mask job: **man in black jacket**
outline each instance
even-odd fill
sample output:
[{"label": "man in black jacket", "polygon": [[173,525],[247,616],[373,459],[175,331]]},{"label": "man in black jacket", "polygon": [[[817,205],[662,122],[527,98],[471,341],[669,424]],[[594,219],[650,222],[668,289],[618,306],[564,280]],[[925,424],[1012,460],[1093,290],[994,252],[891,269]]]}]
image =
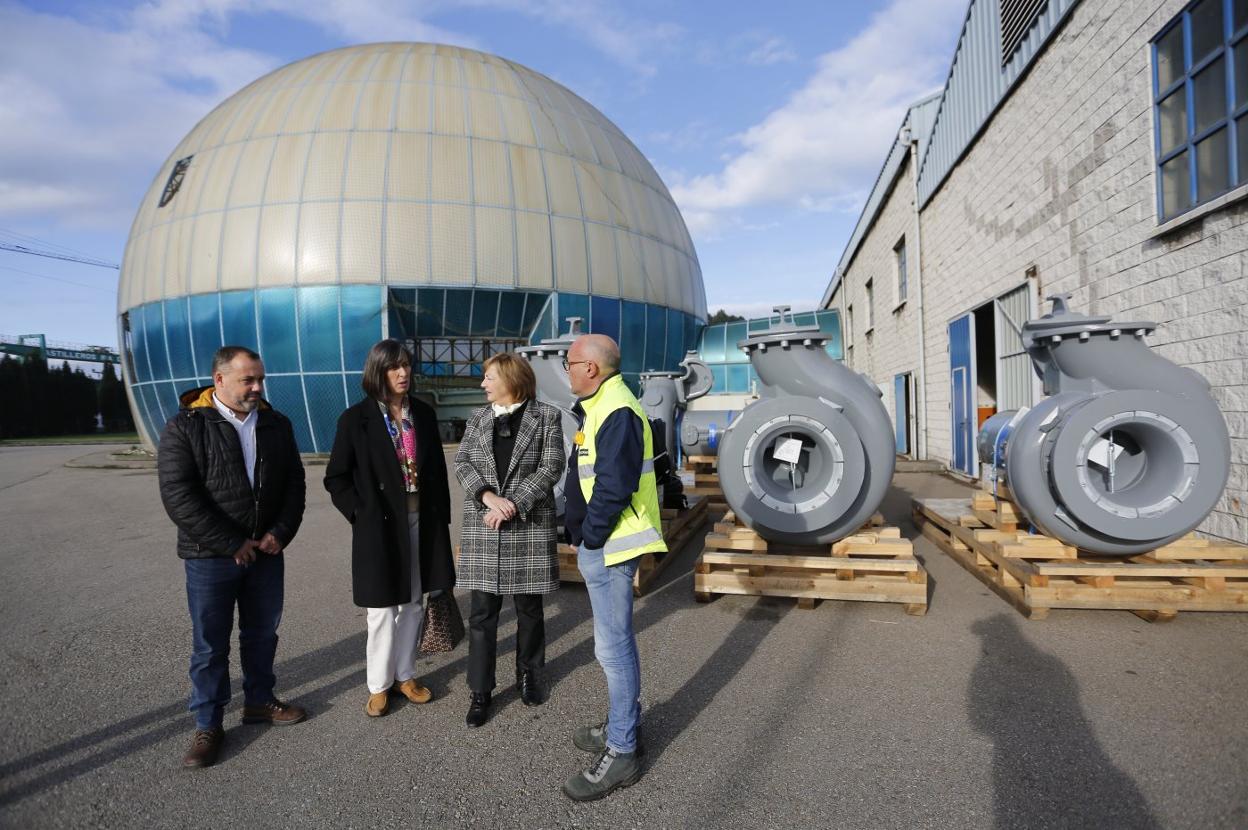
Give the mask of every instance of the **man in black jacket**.
[{"label": "man in black jacket", "polygon": [[239,617],[239,642],[244,691],[243,723],[295,724],[307,718],[305,710],[275,698],[273,665],[283,601],[284,551],[299,529],[305,505],[305,477],[291,423],[263,400],[264,368],[258,354],[242,346],[225,346],[213,356],[213,386],[188,391],[181,396],[182,409],[167,422],[159,445],[158,466],[162,503],[178,529],[177,553],[184,560],[188,603],[193,629],[190,710],[195,713],[196,731],[183,763],[190,768],[214,764],[224,738],[223,711],[231,695],[228,661],[235,606]]}]

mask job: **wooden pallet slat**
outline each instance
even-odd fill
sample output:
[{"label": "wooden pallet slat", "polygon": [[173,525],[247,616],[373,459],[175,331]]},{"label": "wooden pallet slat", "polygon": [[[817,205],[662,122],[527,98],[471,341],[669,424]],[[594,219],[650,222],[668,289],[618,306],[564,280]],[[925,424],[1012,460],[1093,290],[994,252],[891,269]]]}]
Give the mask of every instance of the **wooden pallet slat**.
[{"label": "wooden pallet slat", "polygon": [[927,607],[927,573],[914,555],[911,542],[901,538],[899,529],[885,526],[879,513],[860,531],[831,545],[811,546],[787,545],[769,542],[739,522],[731,511],[720,520],[706,538],[704,550],[694,569],[694,594],[699,601],[707,601],[720,594],[793,597],[801,608],[813,608],[818,601],[826,599],[899,603],[911,615],[924,615]]},{"label": "wooden pallet slat", "polygon": [[[666,568],[689,539],[701,530],[707,516],[708,502],[706,498],[689,496],[689,508],[684,510],[662,509],[661,514],[664,540],[668,548],[666,553],[647,553],[641,557],[634,579],[634,596],[642,596]],[[584,583],[577,562],[577,552],[576,547],[561,543],[558,547],[560,581]]]},{"label": "wooden pallet slat", "polygon": [[915,499],[912,512],[922,534],[1026,616],[1042,619],[1052,608],[1115,609],[1128,610],[1149,621],[1168,621],[1180,611],[1248,612],[1248,547],[1188,537],[1141,556],[1118,558],[1093,555],[1044,536],[1024,530],[1008,531],[999,511],[982,518],[975,499]]}]

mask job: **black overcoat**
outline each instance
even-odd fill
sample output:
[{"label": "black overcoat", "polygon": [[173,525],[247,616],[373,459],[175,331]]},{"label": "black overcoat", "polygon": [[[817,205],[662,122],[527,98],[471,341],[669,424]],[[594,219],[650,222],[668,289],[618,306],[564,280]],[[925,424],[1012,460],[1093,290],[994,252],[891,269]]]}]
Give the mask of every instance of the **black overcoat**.
[{"label": "black overcoat", "polygon": [[[352,525],[352,574],[353,600],[357,606],[375,608],[395,606],[411,601],[411,550],[402,473],[378,403],[369,397],[345,410],[339,419],[335,439],[323,482],[337,508]],[[450,497],[445,460],[433,408],[414,398],[409,398],[416,441],[420,494],[419,565],[424,593],[453,588],[455,576],[450,537]]]}]

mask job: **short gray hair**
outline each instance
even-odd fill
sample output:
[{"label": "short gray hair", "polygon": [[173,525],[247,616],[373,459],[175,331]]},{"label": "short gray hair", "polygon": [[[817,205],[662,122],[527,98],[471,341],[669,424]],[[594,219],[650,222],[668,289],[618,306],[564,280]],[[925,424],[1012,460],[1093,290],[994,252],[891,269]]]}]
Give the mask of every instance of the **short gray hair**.
[{"label": "short gray hair", "polygon": [[220,348],[214,354],[212,362],[212,374],[223,373],[237,356],[244,355],[253,360],[261,360],[259,354],[247,347],[238,345],[228,345]]}]

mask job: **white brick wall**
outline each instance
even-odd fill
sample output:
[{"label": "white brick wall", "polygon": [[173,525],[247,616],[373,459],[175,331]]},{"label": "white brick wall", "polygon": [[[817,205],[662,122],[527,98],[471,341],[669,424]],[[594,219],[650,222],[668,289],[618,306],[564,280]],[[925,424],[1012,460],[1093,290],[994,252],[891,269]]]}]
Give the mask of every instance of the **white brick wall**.
[{"label": "white brick wall", "polygon": [[[1020,284],[1028,267],[1036,267],[1041,295],[1070,292],[1075,310],[1160,324],[1148,341],[1162,356],[1200,372],[1210,383],[1232,434],[1231,474],[1225,496],[1201,529],[1214,536],[1248,542],[1248,200],[1234,203],[1162,236],[1153,236],[1158,226],[1154,176],[1150,38],[1183,9],[1183,0],[1084,0],[921,213],[927,358],[927,456],[947,462],[950,455],[948,322],[957,315]],[[851,266],[831,305],[855,307],[855,363],[888,389],[893,375],[917,365],[912,252],[911,301],[897,315],[889,312],[892,247],[903,232],[910,238],[912,186],[906,169]],[[874,277],[877,299],[875,333],[869,341],[862,335],[862,284]],[[892,391],[884,396],[892,412]]]}]

